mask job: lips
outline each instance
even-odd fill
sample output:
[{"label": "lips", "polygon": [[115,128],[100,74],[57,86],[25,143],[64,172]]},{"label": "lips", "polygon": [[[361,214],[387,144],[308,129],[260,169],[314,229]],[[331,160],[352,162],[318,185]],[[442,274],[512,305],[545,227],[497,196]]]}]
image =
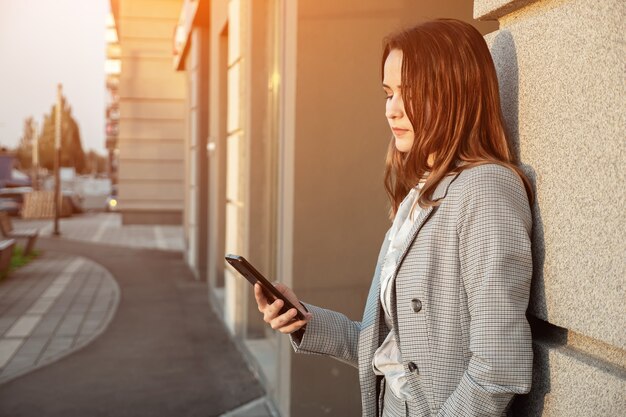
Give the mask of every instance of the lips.
[{"label": "lips", "polygon": [[393,133],[398,136],[404,134],[410,131],[407,129],[397,128],[393,127],[395,128],[392,128]]}]

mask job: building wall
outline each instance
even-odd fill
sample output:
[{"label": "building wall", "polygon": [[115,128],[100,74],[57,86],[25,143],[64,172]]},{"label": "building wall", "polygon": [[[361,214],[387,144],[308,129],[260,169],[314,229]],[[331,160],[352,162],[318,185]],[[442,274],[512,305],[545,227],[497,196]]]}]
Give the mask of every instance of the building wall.
[{"label": "building wall", "polygon": [[[245,196],[250,180],[247,170],[249,160],[247,150],[249,132],[246,128],[247,116],[245,110],[247,87],[244,83],[247,63],[246,59],[249,45],[243,43],[244,34],[249,28],[245,25],[248,9],[245,1],[237,0],[230,0],[228,4],[228,35],[227,80],[226,90],[227,98],[226,137],[226,178],[225,253],[246,255],[247,240],[246,231],[248,202]],[[233,334],[242,334],[246,307],[244,291],[248,290],[246,282],[231,269],[226,269],[224,277],[225,283],[225,322]]]},{"label": "building wall", "polygon": [[625,55],[624,18],[626,14],[626,3],[619,0],[592,2],[581,0],[517,1],[475,0],[476,18],[499,19],[500,30],[487,36],[498,72],[504,112],[512,138],[536,187],[533,236],[534,274],[529,312],[534,339],[535,365],[533,387],[530,395],[519,398],[514,407],[518,416],[623,416],[626,409],[626,317],[625,293],[626,283],[626,232],[625,143],[624,138],[626,85],[624,81]]},{"label": "building wall", "polygon": [[208,26],[195,26],[190,34],[188,41],[188,49],[185,59],[186,80],[188,89],[186,102],[188,107],[186,112],[187,126],[185,145],[186,152],[185,159],[185,205],[184,226],[188,249],[185,253],[187,262],[198,279],[205,280],[207,271],[208,211],[208,162],[207,149],[208,127],[208,69],[209,63]]},{"label": "building wall", "polygon": [[276,276],[271,269],[275,255],[271,241],[275,232],[269,225],[275,216],[271,195],[275,194],[275,185],[270,178],[276,166],[269,154],[277,138],[270,134],[268,119],[268,81],[267,44],[268,38],[267,11],[269,2],[252,2],[244,0],[211,2],[210,42],[211,46],[209,101],[209,139],[210,173],[208,182],[209,194],[209,228],[214,231],[209,239],[209,252],[208,275],[210,285],[217,297],[212,296],[224,316],[225,323],[235,336],[243,339],[253,334],[264,336],[264,324],[258,320],[249,285],[230,269],[225,267],[224,253],[242,254],[269,277]]},{"label": "building wall", "polygon": [[181,224],[182,220],[184,180],[185,80],[183,74],[174,72],[171,63],[172,33],[176,24],[182,0],[120,0],[118,24],[122,66],[119,89],[120,100],[119,167],[119,204],[124,224],[139,223]]},{"label": "building wall", "polygon": [[209,285],[210,297],[216,309],[223,312],[225,269],[224,255],[226,251],[225,245],[226,215],[226,152],[228,96],[227,94],[229,61],[228,60],[229,35],[229,9],[227,0],[211,1],[209,33],[209,124],[209,175],[207,187],[209,191],[208,228],[208,255],[207,274]]}]

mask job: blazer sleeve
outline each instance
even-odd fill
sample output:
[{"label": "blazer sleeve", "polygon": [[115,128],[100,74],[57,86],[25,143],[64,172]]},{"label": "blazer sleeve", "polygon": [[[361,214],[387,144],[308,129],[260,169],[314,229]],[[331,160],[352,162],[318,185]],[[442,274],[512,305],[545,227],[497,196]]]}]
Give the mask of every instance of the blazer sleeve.
[{"label": "blazer sleeve", "polygon": [[469,336],[470,360],[458,386],[440,408],[439,416],[501,416],[515,394],[528,393],[531,383],[533,357],[531,331],[525,315],[528,303],[532,273],[531,240],[532,218],[526,192],[520,179],[511,169],[498,165],[485,165],[470,170],[461,195],[457,225],[461,279],[467,298],[470,317]]},{"label": "blazer sleeve", "polygon": [[305,307],[312,315],[303,332],[297,333],[290,335],[291,342],[295,352],[299,353],[327,355],[353,366],[358,367],[358,341],[361,324],[351,320],[344,315],[340,313],[315,306],[309,304],[303,303]]}]

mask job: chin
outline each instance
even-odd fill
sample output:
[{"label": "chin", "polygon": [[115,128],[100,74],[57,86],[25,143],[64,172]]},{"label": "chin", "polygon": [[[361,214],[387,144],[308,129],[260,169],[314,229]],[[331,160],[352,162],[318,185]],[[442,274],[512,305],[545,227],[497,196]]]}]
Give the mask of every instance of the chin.
[{"label": "chin", "polygon": [[410,151],[412,146],[412,141],[402,140],[396,139],[395,142],[395,146],[398,151],[402,153],[405,153]]}]

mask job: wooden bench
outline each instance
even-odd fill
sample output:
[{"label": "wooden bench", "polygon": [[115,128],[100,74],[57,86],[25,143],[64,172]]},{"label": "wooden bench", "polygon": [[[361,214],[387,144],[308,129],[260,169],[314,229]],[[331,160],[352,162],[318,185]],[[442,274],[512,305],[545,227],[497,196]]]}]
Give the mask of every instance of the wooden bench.
[{"label": "wooden bench", "polygon": [[25,239],[26,243],[25,248],[23,254],[26,255],[30,254],[33,249],[34,249],[35,243],[39,234],[39,229],[34,229],[14,230],[12,224],[10,216],[5,212],[0,212],[0,231],[5,238],[10,239]]},{"label": "wooden bench", "polygon": [[6,276],[9,270],[11,264],[11,260],[15,243],[15,239],[7,239],[5,240],[0,240],[0,277]]}]

